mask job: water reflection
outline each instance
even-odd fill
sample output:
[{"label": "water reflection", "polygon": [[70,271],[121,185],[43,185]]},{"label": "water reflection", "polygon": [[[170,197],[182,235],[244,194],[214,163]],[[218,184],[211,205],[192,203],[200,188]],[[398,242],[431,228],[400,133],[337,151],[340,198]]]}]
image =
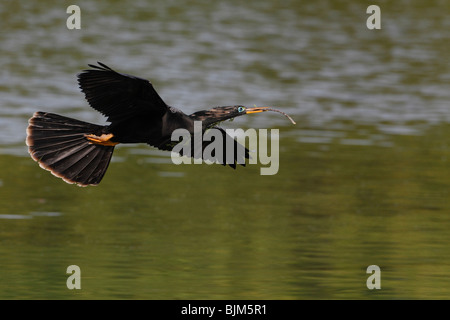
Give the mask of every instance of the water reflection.
[{"label": "water reflection", "polygon": [[[151,6],[143,0],[126,5],[120,3],[82,2],[82,30],[73,32],[65,29],[66,7],[55,1],[33,2],[2,2],[0,6],[1,40],[0,153],[0,243],[0,298],[14,298],[285,299],[314,298],[448,298],[449,234],[449,163],[448,61],[445,57],[448,41],[447,2],[440,1],[382,4],[382,31],[374,32],[365,29],[366,4],[319,1],[306,3],[261,1],[256,3],[197,1],[188,6],[169,2]],[[222,104],[273,105],[292,115],[299,125],[285,128],[286,119],[272,114],[237,119],[225,127],[280,128],[280,171],[274,176],[259,176],[259,165],[234,170],[220,166],[171,164],[170,155],[144,146],[119,147],[102,185],[91,189],[68,185],[41,169],[27,156],[24,143],[27,120],[37,108],[103,124],[104,118],[88,107],[76,83],[75,73],[98,59],[122,71],[151,79],[165,101],[188,112]],[[65,287],[67,265],[79,264],[83,275],[82,291],[72,292]],[[382,289],[376,294],[365,287],[367,265],[378,264],[382,272]]]}]

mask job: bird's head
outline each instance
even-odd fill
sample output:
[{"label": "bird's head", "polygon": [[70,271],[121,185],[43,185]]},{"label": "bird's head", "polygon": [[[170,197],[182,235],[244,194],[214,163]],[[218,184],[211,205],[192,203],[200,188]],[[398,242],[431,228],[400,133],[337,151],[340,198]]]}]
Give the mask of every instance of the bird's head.
[{"label": "bird's head", "polygon": [[247,107],[240,105],[233,106],[227,106],[217,107],[207,110],[199,111],[192,114],[189,116],[195,121],[202,121],[204,127],[210,127],[216,124],[226,120],[230,120],[243,115],[268,111],[274,111],[282,113],[290,119],[292,123],[296,124],[288,115],[276,109],[269,107]]}]

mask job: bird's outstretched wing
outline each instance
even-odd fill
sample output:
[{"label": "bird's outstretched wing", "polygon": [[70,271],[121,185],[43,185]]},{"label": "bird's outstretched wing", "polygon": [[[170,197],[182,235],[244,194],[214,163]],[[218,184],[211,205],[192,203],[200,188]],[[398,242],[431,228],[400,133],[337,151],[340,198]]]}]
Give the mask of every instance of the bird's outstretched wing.
[{"label": "bird's outstretched wing", "polygon": [[130,75],[118,73],[102,63],[98,62],[98,66],[89,64],[92,69],[85,70],[77,76],[80,87],[91,107],[108,117],[108,121],[112,122],[121,120],[141,114],[146,115],[162,116],[166,112],[168,107],[155,90],[150,82],[147,80]]},{"label": "bird's outstretched wing", "polygon": [[246,160],[251,158],[248,149],[231,136],[221,127],[216,126],[210,129],[214,130],[218,130],[222,134],[223,142],[223,149],[211,155],[209,155],[204,152],[206,147],[214,142],[204,141],[203,144],[203,159],[207,160],[221,164],[225,166],[228,165],[234,169],[236,169],[236,165],[239,164],[242,166],[246,167]]},{"label": "bird's outstretched wing", "polygon": [[[231,136],[223,129],[220,127],[216,126],[209,129],[210,130],[217,130],[219,136],[222,140],[221,149],[216,148],[212,148],[213,152],[209,152],[212,150],[205,151],[208,147],[210,150],[215,140],[210,141],[204,140],[202,142],[197,150],[192,136],[188,141],[184,141],[180,143],[186,143],[188,147],[177,150],[181,156],[188,156],[197,159],[201,159],[226,166],[227,165],[235,169],[237,164],[239,164],[245,167],[246,165],[246,160],[251,158],[249,151],[245,146],[241,144]],[[177,142],[167,140],[156,147],[162,150],[172,151]]]}]

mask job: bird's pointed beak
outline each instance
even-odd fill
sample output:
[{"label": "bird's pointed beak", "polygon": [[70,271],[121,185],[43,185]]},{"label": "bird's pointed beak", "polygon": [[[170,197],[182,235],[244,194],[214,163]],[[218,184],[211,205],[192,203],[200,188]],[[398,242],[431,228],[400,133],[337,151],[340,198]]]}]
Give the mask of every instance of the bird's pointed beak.
[{"label": "bird's pointed beak", "polygon": [[266,111],[272,111],[280,113],[287,117],[291,122],[291,123],[295,125],[296,124],[295,122],[290,116],[283,112],[274,108],[270,107],[258,107],[254,106],[256,107],[246,109],[246,114],[253,113],[258,113]]},{"label": "bird's pointed beak", "polygon": [[256,113],[267,111],[269,111],[269,107],[254,107],[250,108],[247,108],[246,111],[247,114]]}]

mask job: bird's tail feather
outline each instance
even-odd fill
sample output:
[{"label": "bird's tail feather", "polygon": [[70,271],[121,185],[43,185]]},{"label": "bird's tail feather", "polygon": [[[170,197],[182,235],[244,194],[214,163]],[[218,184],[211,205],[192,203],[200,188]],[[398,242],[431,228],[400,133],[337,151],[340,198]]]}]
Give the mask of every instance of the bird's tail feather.
[{"label": "bird's tail feather", "polygon": [[103,177],[107,169],[111,159],[114,148],[114,146],[107,146],[93,143],[86,138],[86,135],[99,133],[104,127],[50,113],[40,112],[36,112],[29,121],[29,125],[27,129],[27,137],[26,142],[28,146],[30,155],[43,168],[50,171],[54,175],[61,178],[68,183],[75,183],[80,186],[97,185]]}]

